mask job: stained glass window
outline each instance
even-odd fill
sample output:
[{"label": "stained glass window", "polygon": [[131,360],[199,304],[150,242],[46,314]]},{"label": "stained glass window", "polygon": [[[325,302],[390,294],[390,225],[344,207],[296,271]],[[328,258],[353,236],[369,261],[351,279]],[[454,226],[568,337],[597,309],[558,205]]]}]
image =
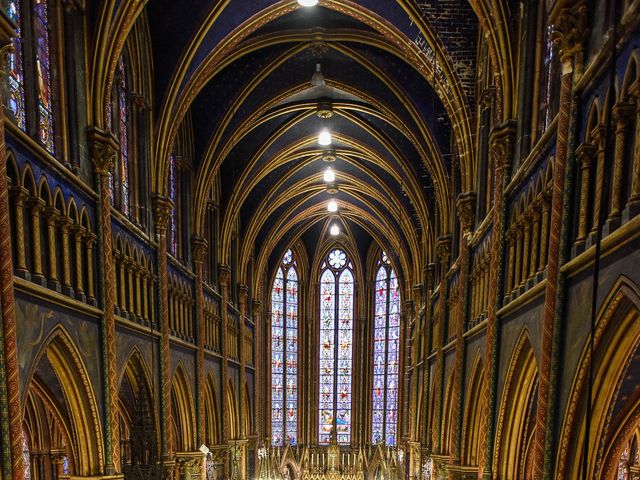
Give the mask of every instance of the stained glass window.
[{"label": "stained glass window", "polygon": [[51,154],[55,153],[54,144],[54,135],[53,96],[51,72],[51,63],[50,40],[48,10],[48,2],[45,0],[34,0],[33,5],[33,16],[35,37],[36,69],[37,76],[38,98],[37,104],[38,114],[38,135],[40,141]]},{"label": "stained glass window", "polygon": [[376,276],[374,299],[374,314],[373,377],[372,439],[373,443],[385,443],[390,446],[396,445],[397,437],[397,415],[399,356],[400,314],[400,292],[397,278],[395,273],[388,263],[388,257],[384,255]]},{"label": "stained glass window", "polygon": [[297,363],[298,341],[298,276],[292,251],[288,250],[284,256],[275,278],[272,290],[272,330],[271,334],[272,344],[272,442],[273,446],[293,445],[297,443],[297,432],[298,414],[297,407],[298,393],[297,382],[298,378]]},{"label": "stained glass window", "polygon": [[31,475],[31,457],[26,434],[23,429],[22,436],[22,455],[24,471],[23,478],[25,480],[31,480],[32,476]]},{"label": "stained glass window", "polygon": [[338,444],[349,444],[351,440],[351,427],[353,334],[354,278],[345,253],[337,248],[329,254],[320,281],[320,334],[319,357],[319,442],[324,445],[330,442],[332,429],[336,429]]},{"label": "stained glass window", "polygon": [[169,221],[168,230],[168,243],[169,251],[175,256],[177,253],[178,245],[177,222],[177,212],[178,208],[177,203],[177,163],[175,153],[170,154],[169,171],[169,197],[173,204]]},{"label": "stained glass window", "polygon": [[120,197],[121,209],[126,215],[130,215],[130,197],[129,174],[129,117],[127,97],[127,79],[124,58],[120,56],[118,67],[118,71],[119,81],[117,87],[117,100],[118,122],[119,152],[118,178],[121,198]]},{"label": "stained glass window", "polygon": [[24,96],[24,79],[22,41],[21,9],[20,0],[8,1],[7,12],[10,18],[16,24],[16,35],[13,40],[13,49],[9,54],[8,58],[9,76],[8,74],[9,90],[8,109],[19,127],[24,130],[26,126]]}]

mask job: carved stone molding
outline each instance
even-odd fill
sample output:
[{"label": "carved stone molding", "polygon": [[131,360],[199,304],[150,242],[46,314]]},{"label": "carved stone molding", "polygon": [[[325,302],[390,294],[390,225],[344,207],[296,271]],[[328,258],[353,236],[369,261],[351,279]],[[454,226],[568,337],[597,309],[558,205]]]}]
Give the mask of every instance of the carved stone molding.
[{"label": "carved stone molding", "polygon": [[192,253],[194,263],[202,263],[207,255],[208,243],[204,238],[194,235],[191,239]]},{"label": "carved stone molding", "polygon": [[218,267],[219,280],[220,286],[224,286],[229,287],[231,280],[231,269],[229,265],[223,264],[219,264]]},{"label": "carved stone molding", "polygon": [[583,0],[578,0],[572,4],[560,9],[552,20],[553,23],[551,37],[554,48],[557,49],[563,64],[571,63],[576,54],[582,53],[584,46],[584,42],[587,32],[587,3]]},{"label": "carved stone molding", "polygon": [[156,195],[153,199],[153,210],[154,222],[158,233],[162,233],[166,232],[166,230],[173,206],[173,202],[168,198],[160,195]]},{"label": "carved stone molding", "polygon": [[88,131],[88,137],[91,147],[91,160],[95,171],[98,175],[107,176],[112,172],[118,150],[118,143],[112,132],[106,130],[102,130],[92,126]]},{"label": "carved stone molding", "polygon": [[464,233],[470,232],[473,227],[475,215],[476,192],[466,192],[459,195],[457,201],[456,200],[457,213]]},{"label": "carved stone molding", "polygon": [[511,163],[513,148],[513,141],[515,130],[515,126],[511,123],[507,123],[494,128],[491,134],[490,141],[490,151],[489,153],[493,161],[496,171],[503,171],[509,168]]}]

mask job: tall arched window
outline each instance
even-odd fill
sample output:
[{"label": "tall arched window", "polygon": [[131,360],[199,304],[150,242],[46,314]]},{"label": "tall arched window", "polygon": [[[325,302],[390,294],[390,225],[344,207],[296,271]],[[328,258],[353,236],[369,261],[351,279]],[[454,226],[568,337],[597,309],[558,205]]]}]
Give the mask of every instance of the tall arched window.
[{"label": "tall arched window", "polygon": [[397,278],[386,254],[383,253],[376,276],[374,304],[375,314],[374,324],[373,373],[373,404],[372,437],[373,443],[385,443],[390,446],[396,445],[397,438],[397,418],[399,355],[400,317],[400,292]]},{"label": "tall arched window", "polygon": [[19,0],[13,0],[8,2],[7,11],[10,18],[16,25],[16,35],[13,40],[13,50],[9,53],[8,60],[8,67],[9,73],[8,77],[9,87],[9,95],[8,104],[9,110],[19,128],[23,130],[26,128],[26,122],[24,98],[24,79],[22,42],[22,30],[21,5]]},{"label": "tall arched window", "polygon": [[336,249],[329,253],[321,268],[320,289],[320,334],[319,357],[319,444],[329,444],[332,430],[335,426],[338,443],[349,444],[351,440],[351,405],[354,302],[354,276],[352,272],[353,267],[344,251]]},{"label": "tall arched window", "polygon": [[111,128],[118,138],[119,146],[118,158],[115,167],[115,175],[109,179],[112,192],[112,203],[127,216],[131,216],[131,196],[130,173],[131,143],[130,120],[131,111],[128,93],[128,80],[127,61],[124,51],[119,59],[113,88],[110,109],[110,116]]},{"label": "tall arched window", "polygon": [[293,445],[297,443],[297,426],[298,416],[297,407],[298,330],[299,282],[296,263],[292,251],[287,250],[278,269],[272,290],[272,331],[271,335],[272,361],[272,446],[282,446],[286,443]]},{"label": "tall arched window", "polygon": [[38,95],[37,105],[38,127],[38,133],[40,141],[51,154],[55,153],[53,128],[54,130],[53,94],[51,73],[50,32],[48,5],[47,0],[34,0],[33,7],[33,16],[35,38],[36,68]]}]

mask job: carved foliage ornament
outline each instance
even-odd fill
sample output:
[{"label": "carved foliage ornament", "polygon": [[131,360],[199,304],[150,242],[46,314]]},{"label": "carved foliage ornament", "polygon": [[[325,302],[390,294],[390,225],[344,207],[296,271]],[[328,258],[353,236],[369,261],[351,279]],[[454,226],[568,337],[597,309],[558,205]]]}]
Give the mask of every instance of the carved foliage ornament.
[{"label": "carved foliage ornament", "polygon": [[583,49],[583,43],[587,30],[587,9],[586,2],[582,0],[576,2],[572,5],[564,8],[560,11],[554,21],[552,28],[551,39],[554,47],[560,55],[562,63],[570,62],[576,54],[581,53]]}]

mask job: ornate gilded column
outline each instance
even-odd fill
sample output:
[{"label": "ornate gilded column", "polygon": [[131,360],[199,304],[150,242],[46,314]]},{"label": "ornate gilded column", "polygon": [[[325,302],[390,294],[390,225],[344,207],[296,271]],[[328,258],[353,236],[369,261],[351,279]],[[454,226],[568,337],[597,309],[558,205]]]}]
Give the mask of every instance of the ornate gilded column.
[{"label": "ornate gilded column", "polygon": [[59,288],[57,268],[57,257],[58,253],[56,250],[56,223],[58,220],[59,212],[53,207],[47,207],[45,211],[47,224],[47,240],[49,253],[48,257],[48,282],[49,288],[56,290]]},{"label": "ornate gilded column", "polygon": [[592,241],[597,232],[600,227],[601,211],[603,207],[605,189],[604,182],[604,170],[606,159],[606,126],[602,125],[597,127],[595,135],[596,157],[596,173],[595,184],[594,203],[592,215],[592,227],[589,236],[588,242]]},{"label": "ornate gilded column", "polygon": [[581,65],[582,43],[586,28],[586,17],[587,7],[584,0],[579,0],[564,6],[552,20],[554,25],[552,36],[555,48],[559,50],[562,66],[562,75],[554,171],[549,237],[547,274],[543,318],[538,394],[533,456],[532,478],[546,479],[551,476],[551,452],[555,407],[555,385],[557,374],[554,370],[557,354],[554,337],[559,338],[559,328],[561,301],[560,272],[563,237],[567,230],[568,217],[565,213],[565,192],[567,188],[567,178],[571,173],[567,166],[573,97],[574,65]]},{"label": "ornate gilded column", "polygon": [[423,400],[422,405],[423,419],[423,427],[421,430],[420,442],[429,452],[431,447],[431,436],[429,430],[429,411],[432,407],[429,403],[430,382],[431,380],[429,360],[430,352],[430,343],[432,340],[432,319],[431,296],[433,288],[435,264],[430,262],[425,268],[425,290],[424,305],[425,327],[423,339]]},{"label": "ornate gilded column", "polygon": [[452,403],[454,410],[452,418],[452,430],[453,440],[450,458],[453,465],[461,465],[461,450],[464,397],[463,393],[465,374],[465,358],[466,348],[464,336],[465,328],[468,322],[469,286],[470,244],[474,223],[475,201],[476,197],[475,192],[468,192],[460,195],[457,201],[457,213],[460,221],[461,231],[459,263],[459,276],[460,294],[456,314],[456,332],[455,361],[453,381]]},{"label": "ornate gilded column", "polygon": [[[221,391],[222,398],[221,405],[226,405],[228,389],[228,304],[230,295],[231,271],[230,266],[221,263],[218,268],[219,278],[219,283],[221,291],[221,303],[220,307],[221,321],[221,354],[222,358],[221,363],[221,382],[222,386]],[[229,441],[229,418],[225,408],[223,406],[222,423],[222,444],[227,445]],[[224,476],[228,475],[229,470],[228,455],[224,463]]]},{"label": "ornate gilded column", "polygon": [[578,232],[575,244],[575,253],[580,253],[584,247],[587,238],[588,220],[588,212],[590,193],[591,172],[593,160],[595,153],[595,147],[588,143],[585,143],[576,149],[576,157],[581,166],[580,191],[579,219],[578,222]]},{"label": "ornate gilded column", "polygon": [[621,217],[621,212],[624,207],[622,197],[623,175],[625,156],[625,144],[628,126],[635,112],[633,107],[630,103],[619,102],[614,107],[612,112],[615,125],[615,141],[614,162],[611,199],[611,210],[605,224],[605,235],[619,226]]},{"label": "ornate gilded column", "polygon": [[83,239],[85,232],[85,228],[79,225],[75,225],[73,231],[75,258],[75,286],[74,284],[76,298],[78,298],[84,301],[85,297],[84,289],[83,268]]},{"label": "ornate gilded column", "polygon": [[488,480],[493,478],[492,472],[495,426],[493,421],[496,409],[496,397],[498,369],[499,326],[497,314],[501,301],[503,282],[505,219],[506,212],[504,191],[508,182],[512,153],[515,128],[513,123],[505,123],[495,128],[491,135],[490,154],[493,159],[496,181],[493,200],[491,255],[487,308],[486,347],[485,364],[484,411],[482,426],[481,439],[483,450],[479,457],[484,453],[483,472],[483,478]]},{"label": "ornate gilded column", "polygon": [[532,233],[530,255],[529,266],[529,270],[527,278],[527,282],[532,281],[536,273],[538,265],[538,256],[540,252],[540,221],[541,213],[540,215],[538,200],[536,199],[533,206],[532,221]]},{"label": "ornate gilded column", "polygon": [[444,360],[443,349],[445,342],[446,331],[448,290],[448,280],[447,276],[451,251],[451,235],[439,237],[437,245],[437,251],[440,262],[440,279],[438,309],[438,321],[439,327],[436,333],[436,383],[434,417],[436,423],[436,427],[433,432],[433,439],[434,453],[440,454],[442,450],[442,425],[444,378]]},{"label": "ornate gilded column", "polygon": [[197,334],[197,346],[198,350],[197,354],[196,373],[196,407],[197,429],[198,444],[206,444],[205,390],[205,331],[204,308],[203,285],[204,280],[203,271],[204,261],[207,255],[208,244],[204,238],[193,235],[191,241],[191,246],[194,268],[196,276],[195,293],[195,319]]},{"label": "ornate gilded column", "polygon": [[22,186],[17,185],[11,187],[12,193],[14,197],[16,230],[15,234],[17,246],[16,247],[15,270],[15,274],[25,279],[27,271],[24,223],[24,207],[27,197],[28,191]]},{"label": "ornate gilded column", "polygon": [[[20,401],[20,386],[17,347],[15,306],[9,207],[9,189],[6,165],[6,157],[4,119],[4,109],[0,109],[0,299],[2,328],[0,338],[0,388],[0,410],[3,465],[2,474],[6,479],[22,480],[24,476],[22,449],[22,411]],[[11,37],[15,34],[5,14],[0,21],[0,71],[4,77],[8,70],[6,64],[8,52],[12,48]]]},{"label": "ornate gilded column", "polygon": [[158,303],[158,312],[161,337],[160,342],[160,419],[161,441],[161,457],[167,471],[172,468],[172,454],[171,447],[168,442],[169,428],[171,424],[171,386],[170,347],[168,293],[167,258],[167,227],[173,206],[171,200],[157,194],[153,199],[153,209],[155,229],[158,241],[157,261],[158,279],[157,291],[159,296]]},{"label": "ornate gilded column", "polygon": [[[94,167],[95,182],[98,195],[98,211],[97,234],[98,238],[100,291],[101,304],[102,310],[101,341],[103,365],[105,445],[105,475],[113,475],[120,467],[120,458],[118,416],[118,396],[116,350],[116,336],[114,310],[116,296],[115,283],[115,268],[113,255],[109,175],[113,167],[118,146],[115,139],[110,132],[94,129],[90,129],[88,134],[91,145],[92,162]],[[66,273],[63,281],[70,282]],[[63,244],[65,235],[63,231]]]},{"label": "ornate gilded column", "polygon": [[40,228],[40,217],[45,207],[44,201],[38,197],[31,197],[28,201],[31,213],[32,231],[32,262],[31,281],[43,284],[44,278],[42,263],[42,250]]},{"label": "ornate gilded column", "polygon": [[549,231],[550,203],[550,199],[548,193],[543,193],[541,199],[542,204],[541,231],[541,235],[542,239],[540,247],[540,252],[538,273],[542,275],[546,267],[548,259]]},{"label": "ornate gilded column", "polygon": [[263,399],[263,385],[265,381],[264,373],[263,358],[262,352],[265,352],[264,345],[264,331],[261,314],[262,308],[262,302],[258,300],[254,300],[252,306],[252,312],[255,329],[255,353],[254,357],[255,369],[255,384],[254,388],[256,411],[255,419],[256,431],[259,441],[264,437],[264,427],[263,422],[266,399]]},{"label": "ornate gilded column", "polygon": [[240,384],[238,388],[239,400],[240,431],[241,439],[245,439],[252,432],[245,432],[245,426],[244,415],[248,414],[244,410],[244,399],[245,391],[244,384],[246,380],[246,358],[245,339],[246,321],[245,321],[247,314],[249,290],[247,285],[241,284],[239,288],[239,311],[240,315],[239,336],[239,348],[240,370]]},{"label": "ornate gilded column", "polygon": [[95,293],[94,278],[93,255],[94,244],[97,239],[96,235],[92,233],[88,233],[85,235],[87,266],[87,299],[92,305],[95,304]]},{"label": "ornate gilded column", "polygon": [[[636,141],[634,148],[632,174],[631,193],[624,214],[625,218],[628,219],[640,212],[640,142]],[[631,86],[629,90],[630,94],[634,101],[636,110],[636,128],[634,137],[637,139],[640,138],[640,81],[636,81]]]}]

